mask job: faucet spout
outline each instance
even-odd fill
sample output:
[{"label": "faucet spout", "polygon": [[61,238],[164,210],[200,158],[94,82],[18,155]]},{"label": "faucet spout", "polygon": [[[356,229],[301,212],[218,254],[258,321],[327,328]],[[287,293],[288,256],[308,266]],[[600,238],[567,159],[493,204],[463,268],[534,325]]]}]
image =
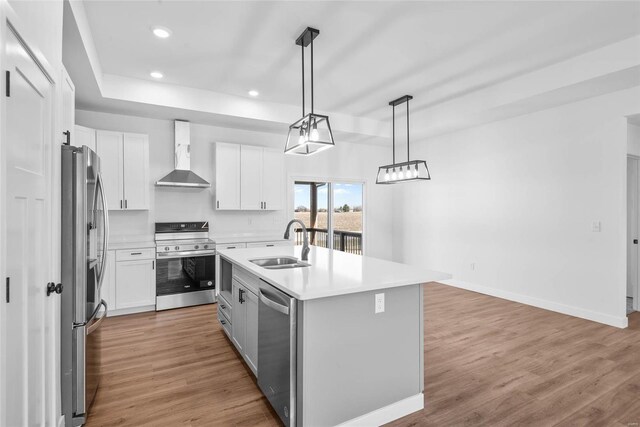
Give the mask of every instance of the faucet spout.
[{"label": "faucet spout", "polygon": [[310,252],[308,236],[308,231],[305,226],[303,222],[297,219],[293,219],[287,224],[284,235],[284,239],[288,240],[290,235],[290,228],[293,223],[298,223],[302,227],[303,233],[303,245],[301,258],[303,261],[307,261],[309,252]]}]

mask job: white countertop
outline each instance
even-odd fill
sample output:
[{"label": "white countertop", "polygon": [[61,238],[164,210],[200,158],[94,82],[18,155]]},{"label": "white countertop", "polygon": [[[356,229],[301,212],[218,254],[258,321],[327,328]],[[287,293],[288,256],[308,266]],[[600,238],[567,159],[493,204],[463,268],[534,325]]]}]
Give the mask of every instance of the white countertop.
[{"label": "white countertop", "polygon": [[251,259],[281,256],[294,256],[300,259],[302,246],[281,246],[279,247],[237,249],[217,251],[221,256],[242,267],[286,293],[299,300],[306,300],[341,295],[450,279],[451,275],[404,264],[363,256],[311,246],[309,257],[310,267],[306,267],[276,270],[265,269],[250,262]]},{"label": "white countertop", "polygon": [[217,244],[242,243],[264,242],[271,241],[284,241],[283,233],[279,234],[269,234],[265,235],[245,234],[228,235],[222,236],[211,235],[208,237]]}]

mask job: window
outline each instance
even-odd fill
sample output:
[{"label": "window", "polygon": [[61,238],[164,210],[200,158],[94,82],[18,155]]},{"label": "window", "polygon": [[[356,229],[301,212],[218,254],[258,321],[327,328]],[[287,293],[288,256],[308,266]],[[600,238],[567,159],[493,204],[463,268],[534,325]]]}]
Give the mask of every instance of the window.
[{"label": "window", "polygon": [[[309,231],[310,244],[318,246],[362,255],[363,247],[363,183],[296,181],[294,185],[294,211],[295,217],[303,222]],[[302,229],[296,228],[296,244],[302,244]]]}]

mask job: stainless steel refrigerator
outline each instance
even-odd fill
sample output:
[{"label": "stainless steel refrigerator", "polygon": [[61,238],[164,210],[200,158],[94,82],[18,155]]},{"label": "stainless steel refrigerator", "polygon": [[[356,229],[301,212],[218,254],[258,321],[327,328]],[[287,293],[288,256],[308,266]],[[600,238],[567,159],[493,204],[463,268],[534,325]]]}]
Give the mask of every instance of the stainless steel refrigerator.
[{"label": "stainless steel refrigerator", "polygon": [[61,249],[63,289],[61,303],[61,386],[62,408],[66,426],[78,426],[84,424],[96,394],[100,380],[101,350],[100,326],[107,313],[106,303],[101,297],[101,289],[106,268],[109,228],[108,211],[100,169],[100,157],[87,146],[80,147],[62,146],[62,245]]}]

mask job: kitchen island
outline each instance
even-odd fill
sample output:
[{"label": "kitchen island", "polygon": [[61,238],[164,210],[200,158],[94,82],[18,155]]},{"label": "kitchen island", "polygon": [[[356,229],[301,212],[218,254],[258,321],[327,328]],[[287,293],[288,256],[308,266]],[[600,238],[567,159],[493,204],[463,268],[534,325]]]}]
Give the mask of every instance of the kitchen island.
[{"label": "kitchen island", "polygon": [[[380,425],[424,408],[423,384],[424,378],[423,308],[422,283],[451,278],[446,274],[374,258],[345,253],[312,246],[306,266],[291,268],[285,258],[300,259],[302,246],[240,249],[219,251],[217,266],[218,318],[228,336],[257,378],[259,386],[285,424],[293,426]],[[285,264],[261,265],[277,258],[284,260]]]}]

